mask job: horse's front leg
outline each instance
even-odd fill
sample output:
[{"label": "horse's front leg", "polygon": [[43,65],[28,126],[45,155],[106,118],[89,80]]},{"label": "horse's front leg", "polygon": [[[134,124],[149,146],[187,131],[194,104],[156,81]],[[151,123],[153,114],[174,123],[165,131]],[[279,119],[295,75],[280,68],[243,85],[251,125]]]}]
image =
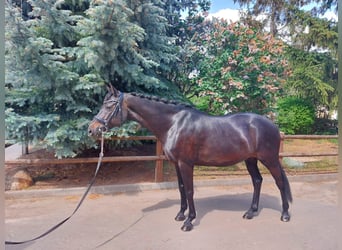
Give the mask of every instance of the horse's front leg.
[{"label": "horse's front leg", "polygon": [[257,164],[257,159],[255,158],[250,158],[245,161],[247,168],[248,171],[252,179],[254,189],[252,202],[251,206],[248,210],[243,216],[243,218],[248,219],[252,219],[257,211],[258,211],[260,194],[262,182],[263,179],[259,171]]},{"label": "horse's front leg", "polygon": [[196,214],[193,197],[194,193],[193,182],[193,165],[189,165],[184,163],[179,163],[179,171],[183,181],[184,187],[185,195],[189,208],[189,213],[188,217],[181,228],[184,231],[190,231],[194,228],[193,227],[192,221],[196,218]]},{"label": "horse's front leg", "polygon": [[177,214],[175,218],[176,221],[183,221],[186,219],[185,214],[185,212],[187,208],[187,201],[184,184],[180,170],[178,165],[177,163],[175,164],[177,175],[178,180],[178,184],[181,200],[181,206],[180,210]]}]

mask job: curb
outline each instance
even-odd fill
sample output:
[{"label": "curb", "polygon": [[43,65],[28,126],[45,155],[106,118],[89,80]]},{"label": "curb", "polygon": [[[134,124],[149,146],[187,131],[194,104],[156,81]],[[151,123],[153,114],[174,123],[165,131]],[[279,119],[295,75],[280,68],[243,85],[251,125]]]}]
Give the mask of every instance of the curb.
[{"label": "curb", "polygon": [[[177,189],[178,185],[177,182],[163,182],[161,183],[150,183],[130,184],[116,185],[94,186],[90,191],[91,194],[111,194],[133,192],[139,192],[151,190],[162,190]],[[5,196],[6,199],[30,198],[58,196],[81,195],[86,191],[86,187],[77,187],[75,188],[66,188],[35,190],[5,191]],[[251,184],[251,179],[246,177],[240,178],[223,179],[201,180],[195,180],[194,183],[195,188],[198,187],[225,186],[233,186]],[[289,182],[308,182],[331,181],[338,181],[338,174],[318,174],[306,175],[288,176]],[[274,182],[274,179],[270,176],[265,176],[263,180],[264,183],[269,183]]]}]

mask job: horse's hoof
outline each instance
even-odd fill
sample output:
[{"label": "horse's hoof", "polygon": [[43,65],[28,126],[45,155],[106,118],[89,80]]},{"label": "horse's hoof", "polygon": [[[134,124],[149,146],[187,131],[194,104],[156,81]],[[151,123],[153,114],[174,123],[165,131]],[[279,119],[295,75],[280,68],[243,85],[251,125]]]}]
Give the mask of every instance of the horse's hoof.
[{"label": "horse's hoof", "polygon": [[281,217],[281,221],[286,222],[290,221],[290,215],[287,213],[283,213]]},{"label": "horse's hoof", "polygon": [[184,223],[184,224],[181,228],[182,231],[187,232],[192,230],[193,228],[193,227],[192,223],[188,222],[189,223]]},{"label": "horse's hoof", "polygon": [[252,211],[247,211],[243,216],[244,219],[252,219],[254,216],[254,212]]},{"label": "horse's hoof", "polygon": [[185,213],[178,213],[176,217],[175,218],[176,221],[184,221],[186,218],[184,214]]}]

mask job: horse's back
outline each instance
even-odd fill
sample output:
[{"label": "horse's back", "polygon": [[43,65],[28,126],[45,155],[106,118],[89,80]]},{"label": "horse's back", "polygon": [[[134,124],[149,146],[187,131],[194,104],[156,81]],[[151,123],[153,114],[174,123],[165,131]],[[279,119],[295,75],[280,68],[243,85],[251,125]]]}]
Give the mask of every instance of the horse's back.
[{"label": "horse's back", "polygon": [[257,136],[264,136],[262,137],[269,135],[274,136],[278,138],[280,137],[279,129],[278,128],[271,120],[264,116],[252,113],[238,113],[230,115],[224,116],[223,115],[223,119],[226,119],[228,124],[234,124],[240,128],[242,129],[246,129],[250,131],[254,129],[258,133]]}]

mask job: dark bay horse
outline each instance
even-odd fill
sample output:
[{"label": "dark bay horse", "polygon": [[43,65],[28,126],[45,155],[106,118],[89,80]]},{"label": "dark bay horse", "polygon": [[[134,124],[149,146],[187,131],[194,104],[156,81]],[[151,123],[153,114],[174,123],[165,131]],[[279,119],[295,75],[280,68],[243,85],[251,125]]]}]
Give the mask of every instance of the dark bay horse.
[{"label": "dark bay horse", "polygon": [[[262,116],[250,113],[241,113],[224,116],[211,116],[190,107],[132,93],[122,93],[111,86],[105,98],[101,109],[89,126],[89,135],[98,136],[101,132],[122,124],[125,120],[133,120],[138,122],[149,130],[161,141],[166,157],[175,164],[176,168],[181,199],[181,207],[175,219],[181,221],[185,220],[182,230],[189,231],[193,228],[192,222],[195,218],[196,214],[193,197],[194,193],[193,180],[193,165],[226,166],[245,161],[249,173],[252,179],[254,190],[251,207],[244,213],[243,218],[252,219],[258,209],[262,178],[257,165],[258,160],[264,164],[271,173],[280,192],[282,201],[282,208],[281,221],[290,221],[289,202],[293,202],[288,180],[279,160],[280,134],[278,128],[269,120]],[[187,219],[184,213],[189,206],[189,213]]]}]

